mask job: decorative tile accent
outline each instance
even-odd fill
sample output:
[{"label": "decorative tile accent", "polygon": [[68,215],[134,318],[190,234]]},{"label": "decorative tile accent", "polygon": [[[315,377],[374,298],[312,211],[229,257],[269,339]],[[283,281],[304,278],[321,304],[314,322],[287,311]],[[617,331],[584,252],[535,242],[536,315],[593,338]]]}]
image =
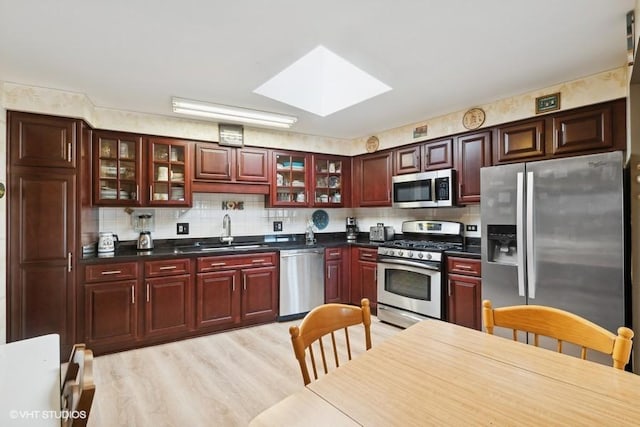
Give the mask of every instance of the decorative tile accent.
[{"label": "decorative tile accent", "polygon": [[244,210],[244,201],[222,201],[222,210]]}]

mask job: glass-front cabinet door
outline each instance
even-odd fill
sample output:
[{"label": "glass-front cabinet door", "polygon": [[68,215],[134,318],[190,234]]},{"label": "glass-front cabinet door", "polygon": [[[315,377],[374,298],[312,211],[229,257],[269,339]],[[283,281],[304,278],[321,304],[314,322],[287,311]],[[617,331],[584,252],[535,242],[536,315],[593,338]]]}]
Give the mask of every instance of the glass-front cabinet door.
[{"label": "glass-front cabinet door", "polygon": [[298,207],[310,205],[308,181],[308,175],[310,160],[310,156],[304,153],[282,152],[273,152],[274,160],[275,177],[272,177],[271,206],[294,206]]},{"label": "glass-front cabinet door", "polygon": [[346,174],[348,167],[344,159],[336,157],[330,157],[314,155],[313,182],[313,205],[318,206],[335,207],[344,205],[344,200],[343,187],[345,184]]},{"label": "glass-front cabinet door", "polygon": [[142,204],[142,197],[140,193],[142,176],[141,169],[142,137],[138,135],[115,132],[95,131],[93,139],[94,158],[94,189],[93,196],[95,205],[116,205],[120,206],[127,205],[137,206]]},{"label": "glass-front cabinet door", "polygon": [[149,154],[148,171],[149,187],[149,205],[160,206],[191,206],[192,202],[191,195],[191,179],[189,142],[162,138],[150,138],[148,146]]}]

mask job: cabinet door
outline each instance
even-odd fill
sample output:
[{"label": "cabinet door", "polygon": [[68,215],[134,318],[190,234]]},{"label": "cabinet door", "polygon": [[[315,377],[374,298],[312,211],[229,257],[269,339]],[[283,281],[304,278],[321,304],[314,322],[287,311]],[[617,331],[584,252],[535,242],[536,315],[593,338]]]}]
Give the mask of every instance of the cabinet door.
[{"label": "cabinet door", "polygon": [[[362,297],[369,299],[371,308],[373,313],[376,313],[377,307],[377,263],[361,261],[359,264],[359,274],[362,279]],[[357,305],[360,305],[359,300]]]},{"label": "cabinet door", "polygon": [[146,279],[145,288],[145,337],[156,336],[161,336],[174,333],[186,332],[190,329],[192,321],[191,296],[191,275],[181,275]]},{"label": "cabinet door", "polygon": [[453,141],[452,137],[447,139],[431,142],[424,144],[423,149],[423,164],[422,169],[425,171],[449,168],[453,167]]},{"label": "cabinet door", "polygon": [[72,269],[76,235],[75,215],[76,205],[76,175],[69,173],[54,173],[44,168],[24,168],[10,175],[8,210],[8,243],[7,266],[9,272],[7,280],[7,293],[8,341],[14,341],[51,333],[60,334],[62,347],[73,345],[75,337],[75,273]]},{"label": "cabinet door", "polygon": [[338,259],[339,260],[330,260],[325,262],[325,303],[338,303],[342,302],[341,287],[342,289],[342,261]]},{"label": "cabinet door", "polygon": [[84,289],[85,297],[85,335],[84,339],[88,347],[132,342],[137,339],[137,300],[136,289],[137,283],[134,279],[127,281],[119,281],[85,285]]},{"label": "cabinet door", "polygon": [[404,147],[394,150],[394,156],[395,160],[394,165],[394,174],[397,175],[411,173],[416,173],[421,171],[421,146],[416,146]]},{"label": "cabinet door", "polygon": [[391,206],[391,187],[392,165],[392,154],[389,152],[378,154],[362,156],[356,160],[356,167],[354,185],[357,196],[357,206],[365,207],[368,206]]},{"label": "cabinet door", "polygon": [[232,178],[232,148],[228,147],[223,147],[213,143],[197,143],[195,147],[196,151],[196,156],[195,178],[200,179],[230,181]]},{"label": "cabinet door", "polygon": [[148,145],[149,160],[147,165],[148,169],[149,195],[148,202],[149,206],[191,206],[192,202],[191,185],[191,170],[190,166],[191,152],[189,142],[167,138],[149,138]]},{"label": "cabinet door", "polygon": [[347,184],[349,175],[348,159],[343,157],[314,155],[313,158],[313,176],[311,181],[314,189],[312,202],[314,206],[335,207],[344,206],[345,197],[345,188]]},{"label": "cabinet door", "polygon": [[278,283],[277,270],[274,265],[273,267],[262,267],[242,270],[242,301],[241,310],[242,322],[246,324],[260,322],[273,321],[276,319],[278,311]]},{"label": "cabinet door", "polygon": [[545,154],[545,119],[538,119],[538,120],[523,122],[511,125],[499,127],[497,133],[496,162],[499,163],[542,158]]},{"label": "cabinet door", "polygon": [[8,112],[8,125],[10,161],[13,166],[57,167],[74,169],[76,165],[76,152],[77,136],[79,121],[65,118],[18,112]]},{"label": "cabinet door", "polygon": [[607,149],[613,147],[614,143],[612,124],[612,119],[611,106],[607,105],[600,108],[589,109],[563,114],[559,114],[553,117],[553,130],[554,134],[553,143],[553,155],[560,154]]},{"label": "cabinet door", "polygon": [[457,138],[457,157],[456,164],[458,184],[458,193],[457,198],[459,204],[476,203],[480,202],[480,168],[491,165],[491,153],[490,149],[491,137],[491,133],[487,131],[478,133],[461,136]]},{"label": "cabinet door", "polygon": [[452,323],[471,328],[481,330],[482,326],[481,319],[481,278],[461,275],[448,274],[448,313],[447,320]]},{"label": "cabinet door", "polygon": [[271,206],[278,206],[305,207],[310,205],[309,196],[309,166],[311,161],[309,155],[303,153],[287,152],[273,152],[273,159],[274,171],[271,186]]},{"label": "cabinet door", "polygon": [[94,205],[141,206],[144,198],[140,191],[144,186],[142,179],[142,137],[139,135],[105,131],[94,131],[93,136],[93,166],[94,172],[93,183]]},{"label": "cabinet door", "polygon": [[232,326],[240,322],[240,285],[239,272],[236,270],[226,270],[214,272],[197,274],[196,285],[196,328],[207,328],[220,329]]},{"label": "cabinet door", "polygon": [[268,182],[268,176],[269,172],[268,167],[268,150],[256,148],[244,147],[246,148],[236,149],[237,162],[236,171],[236,180],[243,182]]}]

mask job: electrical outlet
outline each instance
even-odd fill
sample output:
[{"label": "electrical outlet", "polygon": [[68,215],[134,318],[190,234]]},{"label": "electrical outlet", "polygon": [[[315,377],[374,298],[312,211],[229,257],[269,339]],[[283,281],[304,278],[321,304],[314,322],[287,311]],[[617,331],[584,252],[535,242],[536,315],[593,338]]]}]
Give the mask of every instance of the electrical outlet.
[{"label": "electrical outlet", "polygon": [[473,224],[474,225],[466,225],[466,231],[473,231],[473,232],[477,231],[477,225]]},{"label": "electrical outlet", "polygon": [[273,231],[283,231],[283,225],[282,221],[274,221],[273,224]]},{"label": "electrical outlet", "polygon": [[180,235],[188,235],[189,233],[189,223],[177,223],[177,234]]}]

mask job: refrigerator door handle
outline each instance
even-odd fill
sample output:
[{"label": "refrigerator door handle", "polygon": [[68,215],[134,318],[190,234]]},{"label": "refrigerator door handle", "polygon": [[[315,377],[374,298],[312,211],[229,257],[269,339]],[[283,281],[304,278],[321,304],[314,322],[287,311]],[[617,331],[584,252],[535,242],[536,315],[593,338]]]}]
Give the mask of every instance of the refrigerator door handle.
[{"label": "refrigerator door handle", "polygon": [[528,294],[528,298],[535,299],[536,283],[535,259],[534,244],[534,220],[533,216],[534,206],[533,196],[534,186],[534,172],[527,172],[526,199],[526,219],[527,271]]},{"label": "refrigerator door handle", "polygon": [[516,204],[516,230],[517,260],[517,272],[518,294],[524,297],[525,295],[525,249],[524,251],[525,243],[524,214],[524,179],[522,171],[517,173]]}]

